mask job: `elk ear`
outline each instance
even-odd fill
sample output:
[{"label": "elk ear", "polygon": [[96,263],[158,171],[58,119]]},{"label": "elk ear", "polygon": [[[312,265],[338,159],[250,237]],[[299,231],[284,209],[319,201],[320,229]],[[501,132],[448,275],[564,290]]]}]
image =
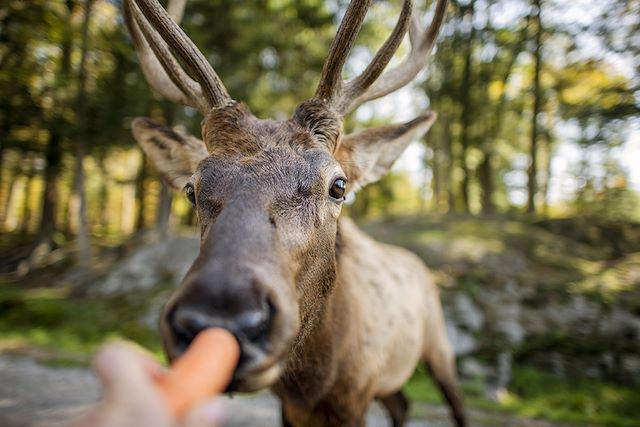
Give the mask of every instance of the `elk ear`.
[{"label": "elk ear", "polygon": [[344,136],[336,153],[336,157],[346,174],[349,181],[348,187],[350,191],[356,191],[366,185],[380,179],[385,175],[411,142],[418,140],[426,133],[434,122],[437,116],[435,112],[430,111],[406,123],[396,124],[363,130]]},{"label": "elk ear", "polygon": [[160,173],[174,189],[182,190],[196,169],[198,163],[208,155],[207,149],[202,141],[192,136],[178,133],[160,123],[148,118],[136,118],[132,123],[132,130],[133,134],[145,153]]}]

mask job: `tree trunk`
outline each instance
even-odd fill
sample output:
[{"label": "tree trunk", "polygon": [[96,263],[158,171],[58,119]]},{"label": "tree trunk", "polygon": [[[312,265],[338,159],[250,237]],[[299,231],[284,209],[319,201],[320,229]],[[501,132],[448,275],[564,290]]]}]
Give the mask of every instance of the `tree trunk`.
[{"label": "tree trunk", "polygon": [[[431,161],[432,177],[432,189],[433,193],[432,198],[433,202],[432,204],[434,212],[440,212],[440,195],[442,190],[441,175],[442,171],[441,164],[441,151],[442,145],[440,142],[435,144]],[[424,200],[425,194],[421,194],[420,206],[424,206]],[[426,176],[425,178],[425,192],[426,190]]]},{"label": "tree trunk", "polygon": [[136,186],[135,193],[136,191],[137,214],[135,224],[135,231],[139,232],[145,229],[145,212],[146,214],[145,191],[146,167],[146,156],[143,152],[142,155],[138,173],[136,179]]},{"label": "tree trunk", "polygon": [[[0,135],[0,207],[3,206],[4,194],[4,185],[3,187],[4,182],[3,178],[4,168],[4,151],[5,153],[2,140],[4,136]],[[0,211],[0,224],[2,224],[4,216],[4,212]]]},{"label": "tree trunk", "polygon": [[467,213],[470,212],[469,199],[470,173],[467,163],[467,153],[470,143],[470,130],[471,116],[473,109],[470,93],[471,89],[472,57],[472,53],[473,41],[475,37],[475,30],[473,23],[475,0],[469,2],[468,11],[464,13],[469,18],[471,28],[468,37],[466,41],[463,76],[460,88],[460,102],[462,106],[460,142],[461,143],[460,164],[463,174],[460,189],[462,200],[462,210]]},{"label": "tree trunk", "polygon": [[161,183],[161,188],[157,210],[156,221],[156,227],[155,225],[156,232],[159,236],[164,237],[168,234],[170,216],[171,214],[172,196],[171,189],[163,180]]},{"label": "tree trunk", "polygon": [[444,167],[446,171],[443,176],[443,186],[445,189],[447,196],[447,212],[451,212],[455,210],[455,194],[453,186],[454,179],[453,175],[454,173],[453,146],[450,111],[449,108],[444,108],[447,113],[442,116],[443,139],[446,159]]},{"label": "tree trunk", "polygon": [[528,171],[528,194],[527,213],[534,214],[536,210],[537,179],[537,173],[538,135],[539,131],[538,122],[538,116],[541,110],[542,98],[540,78],[542,63],[541,53],[542,41],[542,34],[543,30],[541,20],[541,0],[532,0],[532,4],[534,8],[534,20],[536,28],[534,50],[534,60],[535,64],[533,88],[534,103],[533,106],[531,126],[531,136],[529,153],[530,159],[530,165]]},{"label": "tree trunk", "polygon": [[[5,185],[12,182],[11,173],[9,168],[5,166],[4,150],[0,150],[0,228],[4,225],[6,214],[6,210],[10,193],[9,191],[5,191]],[[6,168],[8,178],[6,182],[5,182],[3,174]]]},{"label": "tree trunk", "polygon": [[552,176],[552,170],[551,166],[552,156],[552,144],[550,138],[545,138],[545,144],[546,148],[545,152],[546,156],[544,164],[544,181],[542,190],[543,196],[543,215],[546,217],[549,213],[549,195],[550,183]]},{"label": "tree trunk", "polygon": [[20,230],[21,234],[26,235],[29,233],[29,229],[31,217],[30,198],[31,190],[32,182],[33,184],[34,170],[33,160],[30,155],[27,161],[27,169],[25,175],[25,184],[24,188],[21,212],[20,218],[21,224]]},{"label": "tree trunk", "polygon": [[[58,183],[62,161],[62,142],[67,125],[64,115],[59,112],[60,108],[54,108],[54,114],[51,121],[49,140],[45,154],[46,166],[44,174],[45,187],[44,191],[38,240],[38,246],[50,247],[53,242],[53,236],[56,230],[56,213],[59,200]],[[67,85],[71,69],[71,58],[72,42],[71,19],[76,5],[74,1],[66,0],[68,15],[67,29],[65,27],[61,47],[61,53],[60,68],[56,77],[57,85]],[[61,107],[61,100],[55,99],[57,106]]]},{"label": "tree trunk", "polygon": [[98,200],[99,208],[96,220],[100,227],[100,231],[103,233],[107,233],[109,229],[109,217],[108,213],[109,193],[109,177],[104,164],[105,152],[96,157],[98,160],[98,168],[100,172],[100,187],[98,193]]},{"label": "tree trunk", "polygon": [[81,54],[78,72],[78,82],[77,107],[78,130],[76,138],[75,181],[75,194],[78,200],[76,215],[78,219],[78,232],[77,236],[78,264],[82,267],[89,267],[91,260],[91,249],[89,235],[87,212],[87,203],[84,183],[85,179],[83,160],[86,154],[87,124],[87,92],[86,85],[87,81],[86,68],[86,62],[88,47],[88,31],[94,0],[86,0],[84,10],[81,39]]},{"label": "tree trunk", "polygon": [[5,201],[4,200],[2,226],[3,230],[11,230],[15,228],[15,220],[14,207],[20,181],[20,172],[18,167],[14,166],[8,185],[8,189]]},{"label": "tree trunk", "polygon": [[482,213],[487,215],[495,213],[495,206],[493,200],[494,185],[493,178],[493,169],[492,164],[493,154],[493,150],[489,149],[484,153],[484,157],[478,169],[478,177],[482,193],[481,197]]},{"label": "tree trunk", "polygon": [[55,127],[51,131],[49,141],[45,155],[46,167],[44,174],[44,182],[45,186],[42,207],[42,213],[40,223],[40,230],[38,238],[38,243],[47,245],[51,245],[53,241],[53,235],[56,229],[56,212],[59,198],[58,185],[58,178],[60,173],[62,160],[62,151],[61,142],[62,136]]}]

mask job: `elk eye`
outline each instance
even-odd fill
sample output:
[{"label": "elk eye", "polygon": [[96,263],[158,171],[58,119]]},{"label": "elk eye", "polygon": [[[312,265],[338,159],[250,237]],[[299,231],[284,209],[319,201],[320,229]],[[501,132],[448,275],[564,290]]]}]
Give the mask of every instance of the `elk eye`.
[{"label": "elk eye", "polygon": [[195,206],[195,192],[194,188],[192,184],[188,183],[185,187],[184,190],[186,196],[190,203]]},{"label": "elk eye", "polygon": [[333,183],[330,189],[329,193],[332,198],[340,201],[344,200],[344,198],[346,191],[346,180],[343,178],[337,178]]}]

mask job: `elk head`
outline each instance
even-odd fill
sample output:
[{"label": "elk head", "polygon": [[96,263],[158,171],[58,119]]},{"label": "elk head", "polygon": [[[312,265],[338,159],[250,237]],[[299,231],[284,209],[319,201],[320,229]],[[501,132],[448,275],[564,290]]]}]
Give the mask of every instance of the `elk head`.
[{"label": "elk head", "polygon": [[[342,137],[342,117],[364,102],[391,93],[411,81],[427,61],[444,18],[447,0],[438,0],[430,27],[422,31],[411,0],[405,0],[395,29],[360,76],[343,83],[340,74],[372,0],[351,0],[324,64],[321,79],[314,97],[298,105],[291,119],[284,121],[260,120],[253,116],[245,105],[232,100],[213,69],[177,24],[186,1],[170,1],[168,10],[173,12],[175,20],[154,0],[125,0],[125,17],[147,79],[160,94],[173,101],[197,108],[203,115],[202,140],[176,132],[147,118],[133,121],[133,133],[159,171],[175,189],[183,190],[197,211],[201,233],[200,253],[183,281],[166,306],[161,322],[164,344],[170,359],[180,354],[201,329],[218,325],[233,332],[241,344],[242,356],[231,387],[239,391],[253,391],[273,384],[290,355],[317,324],[336,281],[336,245],[339,239],[338,218],[346,194],[382,177],[410,142],[424,135],[435,119],[435,113],[427,113],[407,123],[370,129]],[[383,72],[408,30],[412,52],[397,67]],[[189,72],[181,68],[176,55]]]}]

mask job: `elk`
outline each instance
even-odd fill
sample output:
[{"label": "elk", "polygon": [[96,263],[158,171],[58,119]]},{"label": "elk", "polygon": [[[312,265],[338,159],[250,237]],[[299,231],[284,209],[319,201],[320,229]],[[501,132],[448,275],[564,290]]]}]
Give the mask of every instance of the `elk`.
[{"label": "elk", "polygon": [[[386,95],[409,83],[426,64],[446,14],[447,0],[437,0],[430,26],[422,28],[412,0],[404,0],[397,24],[365,70],[347,82],[340,75],[372,0],[351,0],[326,58],[314,97],[301,103],[287,121],[256,119],[245,104],[234,101],[209,63],[178,25],[186,1],[170,1],[166,10],[155,0],[124,0],[125,19],[147,80],[162,96],[202,112],[202,140],[177,132],[145,117],[132,121],[133,134],[163,177],[176,189],[182,189],[196,209],[201,233],[200,252],[182,282],[167,303],[160,320],[164,347],[170,360],[180,355],[199,331],[215,325],[232,331],[241,345],[241,359],[228,390],[248,392],[269,388],[282,401],[282,421],[284,426],[363,426],[367,407],[377,399],[387,408],[395,427],[403,425],[409,405],[401,389],[419,363],[423,361],[445,396],[457,426],[465,426],[465,416],[456,374],[454,355],[446,336],[439,293],[427,267],[409,251],[373,241],[339,213],[347,194],[381,178],[410,143],[424,135],[437,117],[430,111],[408,122],[343,135],[342,118],[363,103]],[[384,70],[408,32],[412,50],[395,68]]]}]

